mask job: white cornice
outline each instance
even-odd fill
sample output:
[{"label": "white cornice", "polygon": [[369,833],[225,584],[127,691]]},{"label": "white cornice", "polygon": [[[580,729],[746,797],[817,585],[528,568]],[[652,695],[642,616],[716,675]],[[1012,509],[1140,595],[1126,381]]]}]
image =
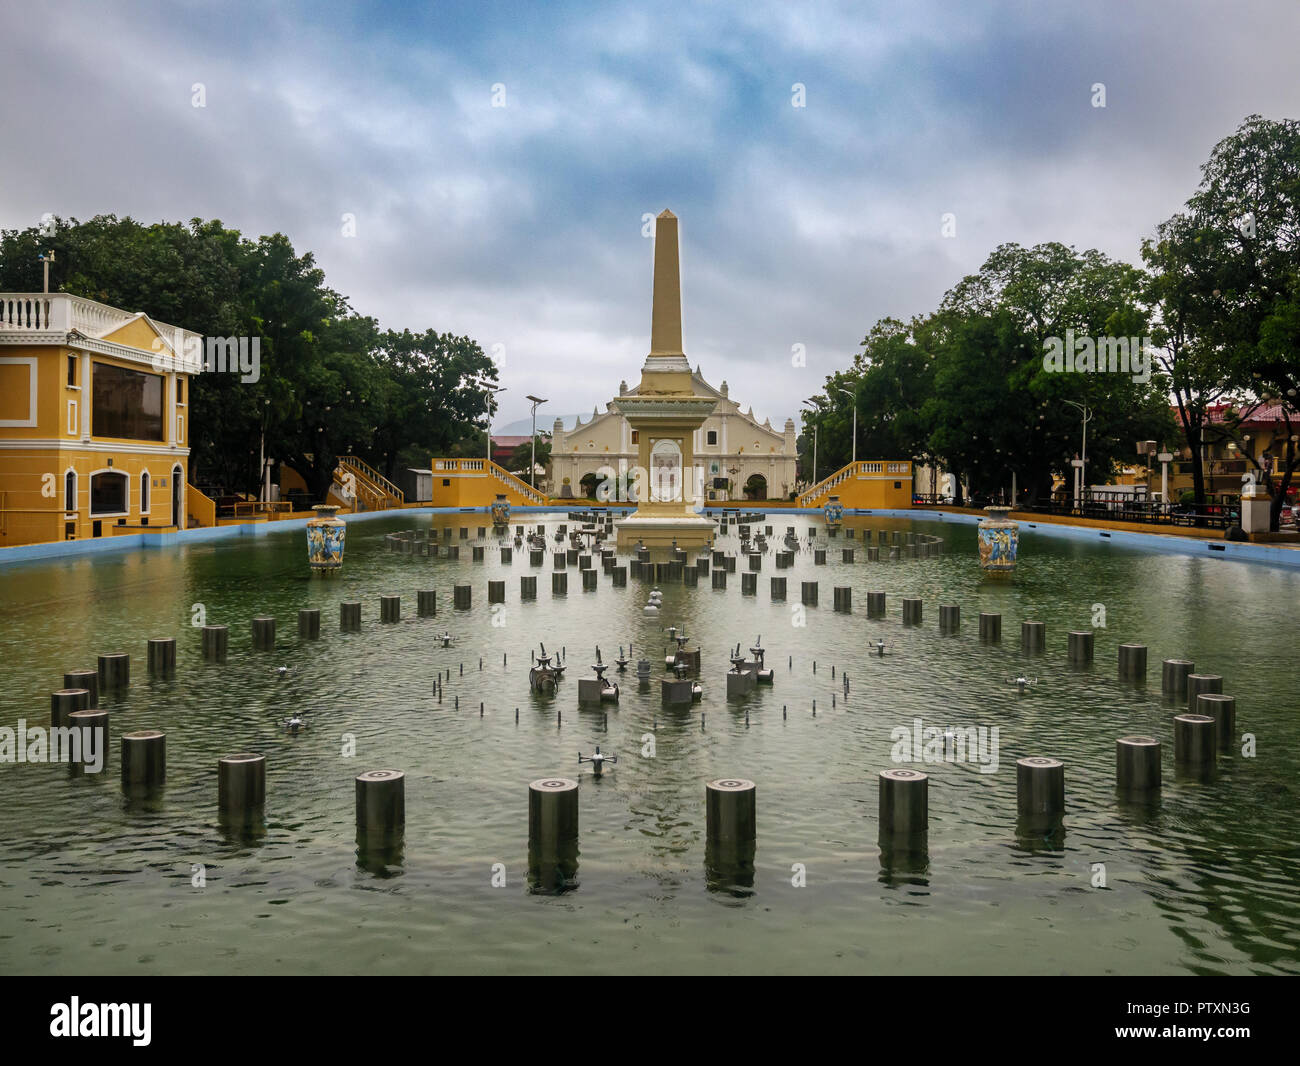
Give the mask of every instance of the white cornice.
[{"label": "white cornice", "polygon": [[129,442],[117,443],[41,438],[15,439],[0,439],[0,450],[25,450],[47,451],[52,449],[98,453],[116,453],[129,452],[184,457],[190,454],[190,448],[164,444],[144,442]]},{"label": "white cornice", "polygon": [[632,415],[640,419],[649,418],[671,419],[680,417],[705,419],[713,412],[715,404],[710,397],[639,396],[633,397],[620,397],[615,403],[616,408],[624,415]]},{"label": "white cornice", "polygon": [[184,373],[194,375],[202,371],[201,359],[172,356],[170,343],[167,352],[148,352],[116,342],[88,337],[74,330],[68,332],[0,331],[0,346],[15,347],[38,346],[56,346],[91,352],[146,366],[157,373]]}]

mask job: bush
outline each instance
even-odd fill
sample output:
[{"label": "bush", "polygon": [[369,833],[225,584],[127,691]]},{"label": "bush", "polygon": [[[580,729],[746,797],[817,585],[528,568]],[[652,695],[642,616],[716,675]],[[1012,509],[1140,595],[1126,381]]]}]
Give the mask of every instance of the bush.
[{"label": "bush", "polygon": [[1185,506],[1192,506],[1195,502],[1195,493],[1191,490],[1184,490],[1179,497],[1179,504]]}]

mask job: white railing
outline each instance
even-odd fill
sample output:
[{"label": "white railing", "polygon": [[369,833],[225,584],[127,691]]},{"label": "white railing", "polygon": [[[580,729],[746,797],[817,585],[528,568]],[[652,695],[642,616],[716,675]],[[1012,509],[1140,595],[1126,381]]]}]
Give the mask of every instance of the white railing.
[{"label": "white railing", "polygon": [[371,483],[371,488],[381,495],[387,495],[400,505],[404,502],[404,494],[401,489],[371,466],[355,456],[348,455],[339,457],[339,465],[349,468],[356,476]]},{"label": "white railing", "polygon": [[819,482],[811,488],[800,495],[798,499],[800,506],[810,506],[817,497],[825,493],[847,479],[852,468],[852,463]]},{"label": "white railing", "polygon": [[52,325],[51,319],[56,307],[61,311],[66,311],[66,306],[55,297],[46,295],[14,294],[0,294],[0,330],[16,330],[49,331],[68,327]]},{"label": "white railing", "polygon": [[545,498],[525,482],[497,465],[493,462],[492,471],[497,480],[518,492],[537,506],[545,503]]},{"label": "white railing", "polygon": [[[28,293],[0,293],[0,331],[65,332],[75,330],[95,339],[135,318],[134,314],[96,301],[65,293],[36,294]],[[196,347],[198,358],[202,356],[200,335],[153,319],[158,329],[166,335],[177,353],[184,354]]]},{"label": "white railing", "polygon": [[7,330],[18,330],[67,332],[74,329],[91,336],[97,336],[129,321],[133,316],[129,313],[95,301],[63,293],[40,294],[0,293],[0,328]]}]

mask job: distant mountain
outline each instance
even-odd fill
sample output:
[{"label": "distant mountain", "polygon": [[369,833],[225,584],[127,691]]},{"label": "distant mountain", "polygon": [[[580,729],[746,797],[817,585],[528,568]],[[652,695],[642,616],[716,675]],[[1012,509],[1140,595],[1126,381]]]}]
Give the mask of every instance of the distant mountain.
[{"label": "distant mountain", "polygon": [[[528,436],[532,428],[532,421],[530,416],[505,425],[493,427],[492,434],[500,436]],[[551,432],[555,419],[554,415],[543,418],[543,411],[539,407],[537,427],[539,432]],[[580,416],[571,414],[561,416],[566,429],[572,429]],[[581,417],[590,418],[589,414]]]}]

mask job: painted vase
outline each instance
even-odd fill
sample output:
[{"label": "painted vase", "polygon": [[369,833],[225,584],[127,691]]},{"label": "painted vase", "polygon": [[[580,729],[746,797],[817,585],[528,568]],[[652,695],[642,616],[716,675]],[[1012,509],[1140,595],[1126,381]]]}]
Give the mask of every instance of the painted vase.
[{"label": "painted vase", "polygon": [[346,530],[346,523],[335,514],[340,508],[334,505],[317,505],[312,508],[318,514],[307,522],[307,542],[310,567],[315,572],[336,572],[342,567]]},{"label": "painted vase", "polygon": [[989,506],[984,509],[989,516],[979,522],[978,537],[980,563],[982,570],[993,573],[1010,573],[1016,568],[1018,543],[1018,523],[1008,518],[1009,506]]},{"label": "painted vase", "polygon": [[494,503],[490,506],[490,511],[494,525],[499,526],[504,526],[508,524],[510,515],[510,505],[505,494],[497,494]]},{"label": "painted vase", "polygon": [[842,522],[844,508],[837,495],[831,495],[823,509],[824,516],[828,526],[837,526]]}]

